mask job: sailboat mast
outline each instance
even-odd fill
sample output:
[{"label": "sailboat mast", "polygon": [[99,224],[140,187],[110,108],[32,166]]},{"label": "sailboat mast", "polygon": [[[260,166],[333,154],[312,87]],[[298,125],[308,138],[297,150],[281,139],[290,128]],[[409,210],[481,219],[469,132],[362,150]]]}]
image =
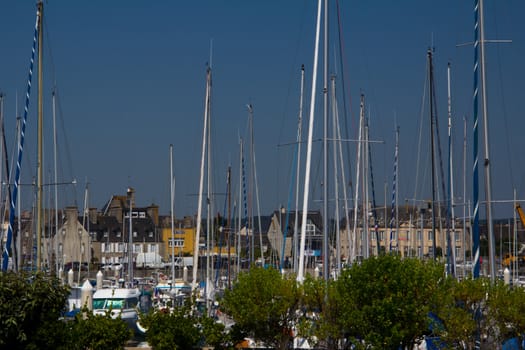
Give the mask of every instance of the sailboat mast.
[{"label": "sailboat mast", "polygon": [[241,247],[241,240],[242,218],[242,208],[244,203],[243,198],[245,195],[243,192],[244,179],[243,172],[243,141],[241,137],[239,140],[239,180],[238,213],[238,228],[237,233],[238,231],[238,236],[236,250],[237,255],[236,260],[236,273],[238,276],[240,269],[240,265],[241,261],[240,257]]},{"label": "sailboat mast", "polygon": [[493,227],[492,216],[492,201],[491,178],[489,147],[488,113],[487,106],[487,93],[486,82],[485,59],[485,48],[484,19],[484,15],[483,0],[479,0],[480,39],[480,57],[481,75],[482,97],[483,120],[484,138],[484,153],[485,157],[484,162],[485,178],[486,212],[488,233],[490,273],[491,282],[495,282],[495,247]]},{"label": "sailboat mast", "polygon": [[206,80],[206,88],[205,107],[203,129],[201,160],[200,173],[199,187],[198,204],[198,208],[194,247],[194,261],[192,287],[193,292],[197,286],[197,278],[198,266],[200,233],[202,216],[202,201],[204,181],[204,172],[206,149],[207,132],[208,122],[208,116],[210,104],[211,67],[208,66]]},{"label": "sailboat mast", "polygon": [[452,276],[456,276],[456,266],[455,237],[455,229],[454,206],[455,206],[454,199],[454,194],[453,163],[453,153],[452,130],[451,88],[451,74],[450,76],[451,66],[448,62],[447,71],[448,119],[448,131],[449,153],[449,193],[450,200],[449,201],[449,208],[448,212],[450,223],[451,232],[449,232],[448,251],[447,255],[450,259],[449,264],[450,272]]},{"label": "sailboat mast", "polygon": [[334,140],[333,144],[334,174],[334,183],[335,205],[335,213],[336,239],[336,262],[335,266],[336,270],[336,274],[340,272],[341,255],[340,246],[340,238],[339,215],[339,204],[338,175],[338,171],[337,152],[340,141],[337,137],[337,127],[338,123],[337,116],[336,101],[335,76],[332,76],[332,89],[331,93],[332,99],[333,134]]},{"label": "sailboat mast", "polygon": [[41,271],[41,241],[43,230],[42,214],[43,200],[42,190],[43,178],[43,167],[42,163],[43,159],[43,2],[39,1],[38,5],[41,16],[41,20],[39,21],[38,42],[38,142],[37,171],[37,223],[36,227],[37,245],[37,271]]},{"label": "sailboat mast", "polygon": [[305,179],[303,199],[303,207],[301,227],[300,253],[299,260],[299,267],[297,277],[297,281],[302,282],[304,279],[304,263],[305,251],[306,229],[308,210],[309,188],[310,178],[311,158],[313,135],[315,104],[315,92],[317,80],[318,55],[319,49],[320,19],[321,18],[322,0],[318,0],[318,5],[316,31],[313,71],[312,80],[311,97],[309,121],[307,145],[307,149],[305,171]]},{"label": "sailboat mast", "polygon": [[133,198],[134,198],[133,194],[134,190],[130,187],[127,191],[128,198],[129,202],[129,222],[128,245],[128,281],[131,287],[133,283],[133,229],[132,225],[133,207]]},{"label": "sailboat mast", "polygon": [[434,116],[433,83],[433,76],[432,53],[432,49],[429,49],[427,53],[428,57],[429,91],[430,132],[431,148],[431,183],[432,199],[431,203],[432,229],[431,233],[432,237],[432,250],[434,260],[437,256],[436,251],[436,228],[435,205],[436,198],[435,181],[436,183],[435,175],[435,171],[434,132],[434,126],[435,120]]},{"label": "sailboat mast", "polygon": [[54,164],[54,185],[55,223],[54,225],[55,229],[54,242],[55,240],[55,273],[58,274],[59,265],[58,252],[59,254],[58,243],[58,188],[58,184],[57,161],[58,163],[57,154],[57,140],[56,117],[56,87],[54,87],[52,94],[52,101],[53,123],[53,141]]},{"label": "sailboat mast", "polygon": [[295,211],[294,230],[294,235],[293,240],[294,244],[293,257],[293,268],[295,272],[297,272],[298,250],[298,223],[299,217],[298,213],[299,203],[299,193],[300,171],[301,149],[302,127],[303,110],[304,80],[305,74],[304,63],[301,67],[301,76],[300,95],[299,114],[298,118],[297,139],[297,153],[296,176],[296,184],[295,203],[296,213]]},{"label": "sailboat mast", "polygon": [[324,143],[323,151],[324,155],[323,160],[323,171],[324,175],[323,186],[323,264],[323,275],[325,280],[329,279],[330,256],[329,256],[328,223],[328,109],[329,105],[328,96],[328,36],[328,0],[324,0],[324,60],[323,58],[324,70],[323,99],[324,99],[323,108],[324,132],[323,145]]},{"label": "sailboat mast", "polygon": [[370,256],[370,244],[368,212],[369,212],[369,203],[368,180],[368,125],[366,119],[365,112],[363,111],[364,118],[363,139],[363,156],[362,160],[363,174],[362,180],[363,190],[363,209],[362,213],[363,223],[363,258],[368,259]]},{"label": "sailboat mast", "polygon": [[[351,248],[349,253],[351,258],[349,261],[353,263],[356,256],[356,243],[358,220],[358,212],[359,206],[358,202],[360,189],[360,183],[361,161],[362,139],[363,134],[364,114],[364,96],[365,95],[361,94],[360,99],[360,112],[359,125],[358,136],[359,134],[356,168],[356,187],[354,195],[354,211],[353,234]],[[363,240],[361,238],[360,243],[361,248]]]},{"label": "sailboat mast", "polygon": [[227,196],[228,203],[227,226],[226,232],[227,242],[227,247],[228,263],[227,267],[228,281],[228,289],[232,288],[231,287],[231,254],[230,233],[232,232],[231,227],[231,214],[232,216],[231,209],[231,166],[232,165],[228,166],[227,181],[227,187],[228,191]]},{"label": "sailboat mast", "polygon": [[173,282],[175,279],[175,249],[174,226],[174,187],[173,164],[173,144],[170,144],[169,148],[170,154],[170,207],[171,229],[171,276]]}]

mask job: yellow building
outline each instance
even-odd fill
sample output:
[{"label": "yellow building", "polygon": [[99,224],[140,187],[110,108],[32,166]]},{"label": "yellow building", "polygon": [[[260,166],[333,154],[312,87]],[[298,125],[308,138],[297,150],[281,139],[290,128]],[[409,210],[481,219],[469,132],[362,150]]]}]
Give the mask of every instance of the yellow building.
[{"label": "yellow building", "polygon": [[163,254],[163,258],[167,261],[171,261],[172,253],[176,256],[184,256],[193,255],[194,247],[195,227],[175,227],[172,236],[172,232],[171,227],[163,227],[161,233],[162,241],[164,245]]}]

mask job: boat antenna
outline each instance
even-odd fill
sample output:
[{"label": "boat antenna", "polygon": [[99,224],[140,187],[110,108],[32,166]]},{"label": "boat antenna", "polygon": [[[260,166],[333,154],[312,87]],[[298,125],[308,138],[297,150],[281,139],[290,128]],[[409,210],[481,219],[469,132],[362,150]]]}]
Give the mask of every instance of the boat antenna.
[{"label": "boat antenna", "polygon": [[210,54],[209,63],[209,67],[212,68],[212,64],[213,48],[213,38],[211,38],[210,41]]}]

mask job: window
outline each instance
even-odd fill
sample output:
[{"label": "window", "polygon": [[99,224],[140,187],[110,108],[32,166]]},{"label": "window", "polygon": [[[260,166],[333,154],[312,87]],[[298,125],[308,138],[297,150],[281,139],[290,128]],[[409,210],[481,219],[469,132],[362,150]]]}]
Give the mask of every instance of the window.
[{"label": "window", "polygon": [[116,235],[118,236],[116,237],[121,237],[121,233],[119,230]]},{"label": "window", "polygon": [[157,252],[157,245],[155,244],[149,244],[149,247],[148,248],[149,252]]},{"label": "window", "polygon": [[140,212],[139,214],[139,218],[146,218],[146,213],[144,212]]},{"label": "window", "polygon": [[133,244],[133,252],[136,253],[142,253],[142,245],[140,244]]},{"label": "window", "polygon": [[153,237],[153,232],[151,232],[153,231],[149,232],[148,236],[151,238]]},{"label": "window", "polygon": [[397,232],[393,230],[391,232],[391,240],[397,240]]},{"label": "window", "polygon": [[[184,239],[174,239],[174,240],[170,238],[168,244],[169,247],[184,247]],[[173,243],[174,241],[174,245]]]},{"label": "window", "polygon": [[409,241],[410,241],[411,237],[410,232],[410,230],[407,230],[406,233],[406,240]]},{"label": "window", "polygon": [[101,245],[101,252],[104,253],[105,253],[106,248],[106,244],[102,242]]},{"label": "window", "polygon": [[133,237],[136,238],[137,237],[137,233],[135,230],[133,233]]},{"label": "window", "polygon": [[417,242],[418,241],[420,242],[422,239],[422,233],[419,229],[416,233],[417,238]]},{"label": "window", "polygon": [[103,237],[107,238],[109,236],[109,232],[107,231],[105,231]]},{"label": "window", "polygon": [[314,235],[316,233],[315,226],[316,225],[311,224],[307,224],[306,227],[306,234],[310,235]]},{"label": "window", "polygon": [[383,231],[379,231],[379,238],[382,242],[384,239],[384,231],[382,230]]},{"label": "window", "polygon": [[431,229],[430,231],[427,232],[428,236],[428,240],[431,241],[433,240],[432,233]]},{"label": "window", "polygon": [[460,237],[460,232],[457,232],[456,230],[455,235],[455,239],[456,241],[460,241],[461,240]]},{"label": "window", "polygon": [[124,244],[122,243],[118,243],[118,247],[117,251],[118,253],[123,252],[124,252]]}]

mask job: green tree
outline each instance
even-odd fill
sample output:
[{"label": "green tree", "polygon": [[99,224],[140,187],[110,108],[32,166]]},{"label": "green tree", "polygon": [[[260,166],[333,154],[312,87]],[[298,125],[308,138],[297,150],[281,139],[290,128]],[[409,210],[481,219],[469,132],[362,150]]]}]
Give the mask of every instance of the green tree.
[{"label": "green tree", "polygon": [[457,344],[462,344],[470,349],[474,348],[475,340],[479,338],[481,333],[486,333],[486,329],[487,319],[480,316],[486,313],[486,297],[490,283],[489,279],[481,278],[476,279],[466,278],[459,281],[454,279],[449,279],[447,284],[442,286],[441,301],[434,309],[439,318],[442,322],[442,327],[436,330],[436,334],[440,336],[444,344],[448,344],[449,347],[453,347]]},{"label": "green tree", "polygon": [[490,287],[487,299],[487,303],[488,307],[487,316],[490,320],[491,329],[490,334],[496,342],[501,343],[505,340],[516,337],[521,341],[525,332],[525,290],[521,287],[513,287],[506,285],[501,281],[499,281]]},{"label": "green tree", "polygon": [[0,347],[14,349],[57,349],[62,347],[67,336],[66,328],[60,318],[65,309],[69,288],[62,285],[57,278],[46,276],[41,273],[31,274],[10,272],[0,272]]},{"label": "green tree", "polygon": [[343,271],[340,277],[335,283],[333,292],[329,293],[328,303],[332,303],[332,309],[337,311],[337,317],[326,318],[325,321],[335,323],[333,329],[337,329],[346,337],[346,346],[352,345],[358,348],[369,348],[394,349],[413,346],[421,336],[428,332],[430,323],[429,313],[440,300],[439,296],[440,286],[446,279],[444,275],[444,266],[431,260],[427,261],[408,258],[402,259],[396,255],[389,254],[370,258]]},{"label": "green tree", "polygon": [[301,289],[298,285],[293,275],[283,277],[278,270],[271,268],[267,269],[252,267],[249,272],[240,274],[232,289],[226,291],[221,303],[221,310],[231,316],[236,323],[233,332],[237,337],[248,336],[269,346],[276,349],[286,349],[292,340],[292,330],[299,320],[298,312],[301,298]]},{"label": "green tree", "polygon": [[342,330],[338,321],[340,320],[340,309],[336,303],[327,302],[335,294],[335,282],[332,280],[326,281],[323,279],[316,279],[308,274],[303,282],[303,293],[301,305],[303,312],[299,325],[299,335],[309,341],[310,345],[316,346],[324,343],[328,349],[335,349],[339,339],[343,339],[344,337]]},{"label": "green tree", "polygon": [[225,331],[225,325],[217,322],[215,319],[204,315],[200,319],[199,323],[202,329],[203,343],[208,346],[212,347],[216,350],[220,350],[233,349],[233,343],[230,336],[230,333]]},{"label": "green tree", "polygon": [[109,312],[105,315],[95,315],[85,308],[84,313],[78,313],[73,321],[70,321],[67,325],[70,334],[68,348],[74,350],[112,350],[123,349],[127,341],[130,340],[133,334],[127,323],[120,318],[113,319]]},{"label": "green tree", "polygon": [[197,325],[196,317],[192,316],[190,305],[185,305],[181,307],[176,307],[171,311],[157,311],[141,316],[141,323],[147,330],[146,335],[146,339],[153,349],[158,350],[191,349],[197,345],[201,339],[201,333]]}]

